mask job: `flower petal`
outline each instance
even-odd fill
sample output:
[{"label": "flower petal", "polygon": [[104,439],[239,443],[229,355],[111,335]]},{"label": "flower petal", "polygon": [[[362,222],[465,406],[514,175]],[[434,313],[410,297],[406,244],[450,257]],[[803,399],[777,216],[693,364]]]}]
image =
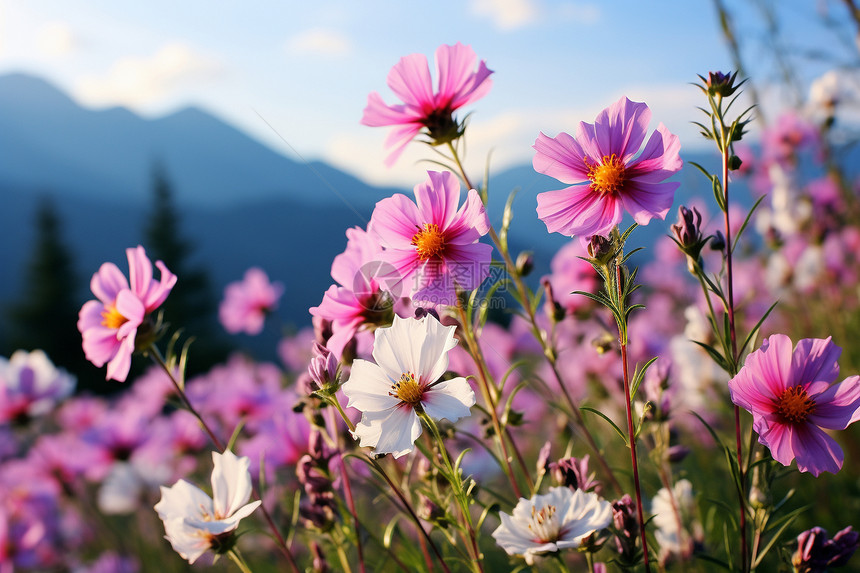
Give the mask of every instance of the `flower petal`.
[{"label": "flower petal", "polygon": [[476,400],[474,392],[465,378],[457,377],[434,385],[425,392],[421,402],[426,413],[432,418],[436,420],[446,419],[452,422],[470,415],[470,408],[475,404]]},{"label": "flower petal", "polygon": [[588,173],[588,167],[583,160],[585,153],[578,141],[568,134],[563,132],[559,133],[555,138],[550,138],[541,132],[538,137],[533,147],[536,151],[533,161],[535,171],[547,175],[567,184],[577,184],[589,182]]},{"label": "flower petal", "polygon": [[396,459],[414,450],[414,442],[422,432],[420,420],[412,408],[402,406],[379,412],[364,412],[361,420],[355,427],[354,435],[360,439],[360,447],[370,446],[374,448],[374,454],[380,454],[391,453]]},{"label": "flower petal", "polygon": [[349,378],[341,387],[348,400],[347,406],[356,408],[362,412],[387,410],[396,406],[400,403],[399,399],[388,394],[392,389],[393,380],[377,365],[365,360],[355,359],[352,365]]}]

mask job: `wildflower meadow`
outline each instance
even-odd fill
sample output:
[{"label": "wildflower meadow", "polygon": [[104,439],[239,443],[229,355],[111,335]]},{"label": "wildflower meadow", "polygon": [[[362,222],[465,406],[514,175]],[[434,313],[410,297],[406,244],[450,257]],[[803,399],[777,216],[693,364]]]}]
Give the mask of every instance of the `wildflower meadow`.
[{"label": "wildflower meadow", "polygon": [[[860,532],[860,365],[860,186],[844,113],[860,101],[840,67],[820,78],[797,106],[768,117],[744,68],[701,70],[688,79],[700,102],[687,113],[708,145],[710,162],[685,159],[685,142],[635,92],[607,102],[596,116],[558,124],[530,139],[534,170],[554,181],[528,208],[515,201],[517,190],[494,186],[490,173],[466,170],[471,115],[494,93],[498,70],[463,40],[439,45],[434,54],[392,54],[357,123],[387,133],[378,161],[393,166],[409,146],[424,149],[427,161],[415,166],[413,190],[379,200],[366,225],[330,230],[343,239],[343,251],[331,260],[331,285],[308,310],[303,329],[279,334],[277,363],[227,349],[202,373],[188,369],[198,348],[168,304],[187,276],[154,257],[146,244],[111,244],[116,257],[89,271],[91,296],[79,310],[80,353],[116,391],[104,396],[76,390],[72,368],[37,348],[22,348],[0,362],[0,571],[99,573],[206,570],[256,572],[736,571],[787,572],[860,571]],[[252,265],[224,290],[216,315],[225,334],[258,337],[303,270],[278,278]],[[544,233],[566,237],[541,276],[534,271],[536,252],[512,249],[508,233],[526,218],[541,220]],[[505,205],[501,219],[490,217],[490,205]]]}]

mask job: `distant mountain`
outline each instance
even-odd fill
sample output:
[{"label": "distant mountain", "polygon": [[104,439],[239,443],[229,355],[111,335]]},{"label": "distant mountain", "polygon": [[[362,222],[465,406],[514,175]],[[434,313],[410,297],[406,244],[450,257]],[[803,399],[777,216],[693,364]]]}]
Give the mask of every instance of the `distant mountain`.
[{"label": "distant mountain", "polygon": [[4,149],[0,165],[0,182],[20,187],[67,192],[83,197],[103,198],[108,196],[140,202],[148,200],[153,165],[158,162],[165,168],[177,189],[181,190],[178,199],[182,204],[222,206],[247,201],[282,198],[318,205],[341,202],[331,188],[341,191],[348,190],[350,198],[360,205],[371,205],[394,190],[370,187],[352,176],[319,162],[298,163],[272,150],[233,127],[198,108],[187,108],[158,119],[145,119],[124,108],[93,110],[82,108],[58,89],[41,79],[23,74],[0,75],[0,149]]}]

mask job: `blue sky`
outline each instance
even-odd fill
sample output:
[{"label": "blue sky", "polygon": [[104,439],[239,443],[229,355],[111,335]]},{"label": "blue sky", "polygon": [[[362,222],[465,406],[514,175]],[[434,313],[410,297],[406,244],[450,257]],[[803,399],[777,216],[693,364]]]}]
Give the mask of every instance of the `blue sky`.
[{"label": "blue sky", "polygon": [[[413,145],[392,170],[383,167],[385,129],[358,125],[369,92],[378,90],[389,104],[395,100],[384,82],[389,69],[403,55],[421,51],[430,59],[438,44],[461,42],[470,45],[495,73],[493,90],[472,107],[468,160],[471,170],[481,170],[491,149],[494,169],[529,161],[537,132],[572,131],[579,120],[592,121],[598,112],[624,95],[653,107],[653,128],[660,120],[682,137],[682,147],[702,144],[689,122],[695,116],[700,94],[688,83],[711,70],[732,68],[719,28],[713,3],[702,0],[633,1],[467,0],[424,3],[410,1],[218,2],[197,0],[130,2],[110,0],[0,0],[0,72],[27,71],[51,80],[87,107],[127,106],[145,116],[158,116],[188,105],[201,106],[289,156],[325,160],[370,182],[413,186],[424,167],[415,163],[428,153],[421,145]],[[811,47],[828,40],[809,24],[824,10],[839,19],[841,3],[787,1],[779,5],[793,36]],[[725,2],[738,16],[739,32],[753,39],[758,21],[749,17],[749,2]],[[805,71],[807,81],[817,72],[811,68]],[[773,70],[761,69],[763,82]]]}]

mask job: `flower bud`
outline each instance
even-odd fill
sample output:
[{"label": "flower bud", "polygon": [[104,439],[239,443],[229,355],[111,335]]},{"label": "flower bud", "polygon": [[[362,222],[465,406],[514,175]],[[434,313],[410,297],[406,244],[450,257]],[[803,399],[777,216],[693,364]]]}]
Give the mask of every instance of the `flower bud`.
[{"label": "flower bud", "polygon": [[723,251],[726,247],[726,243],[725,238],[721,231],[717,230],[712,238],[711,237],[710,246],[711,250],[718,251]]},{"label": "flower bud", "polygon": [[338,381],[338,362],[333,353],[327,348],[314,341],[312,350],[313,356],[308,367],[308,373],[318,389],[328,392],[337,389]]},{"label": "flower bud", "polygon": [[609,263],[613,255],[613,250],[612,243],[608,238],[598,235],[592,236],[587,247],[587,251],[590,257],[600,264],[605,265]]},{"label": "flower bud", "polygon": [[616,547],[618,551],[626,560],[631,561],[636,554],[636,541],[639,531],[638,521],[636,515],[636,507],[630,495],[626,493],[622,498],[612,503],[613,521],[616,537]]},{"label": "flower bud", "polygon": [[853,531],[852,526],[849,526],[839,532],[831,539],[834,544],[833,555],[827,564],[832,567],[845,565],[856,550],[860,541],[860,533]]},{"label": "flower bud", "polygon": [[860,535],[849,526],[836,534],[833,538],[829,540],[827,531],[820,527],[815,527],[800,534],[797,539],[798,546],[792,557],[792,564],[796,573],[815,573],[827,570],[832,567],[844,566],[856,550],[860,541]]},{"label": "flower bud", "polygon": [[329,573],[331,569],[328,563],[325,555],[320,545],[315,541],[311,541],[311,552],[313,556],[313,573]]},{"label": "flower bud", "polygon": [[534,258],[532,253],[527,251],[519,253],[515,264],[517,271],[520,276],[524,277],[530,274],[534,267]]},{"label": "flower bud", "polygon": [[702,234],[700,229],[702,217],[696,208],[688,209],[684,206],[680,206],[678,212],[678,224],[672,226],[672,229],[679,244],[687,251],[698,247],[702,239]]},{"label": "flower bud", "polygon": [[422,306],[415,307],[414,316],[417,319],[421,319],[428,315],[432,316],[441,322],[439,315],[436,309],[424,307]]},{"label": "flower bud", "polygon": [[728,97],[734,94],[743,82],[736,85],[734,83],[738,72],[731,73],[727,75],[721,72],[709,72],[709,77],[705,81],[707,89],[709,95],[713,96]]},{"label": "flower bud", "polygon": [[603,488],[600,482],[594,479],[595,473],[589,473],[588,461],[590,456],[586,455],[582,459],[573,458],[573,457],[560,459],[556,462],[549,464],[549,469],[556,483],[560,486],[565,486],[574,490],[579,489],[586,491],[593,491],[599,494]]},{"label": "flower bud", "polygon": [[541,281],[545,291],[545,297],[544,308],[547,315],[553,322],[559,322],[564,319],[566,313],[565,308],[558,303],[554,296],[552,286],[548,279],[545,278]]},{"label": "flower bud", "polygon": [[445,518],[446,514],[445,510],[425,495],[419,493],[419,503],[417,509],[418,516],[422,519],[431,523],[438,525],[443,528],[447,528],[448,522]]},{"label": "flower bud", "polygon": [[740,157],[736,155],[731,155],[728,162],[728,169],[732,171],[736,171],[740,169],[743,163]]}]

